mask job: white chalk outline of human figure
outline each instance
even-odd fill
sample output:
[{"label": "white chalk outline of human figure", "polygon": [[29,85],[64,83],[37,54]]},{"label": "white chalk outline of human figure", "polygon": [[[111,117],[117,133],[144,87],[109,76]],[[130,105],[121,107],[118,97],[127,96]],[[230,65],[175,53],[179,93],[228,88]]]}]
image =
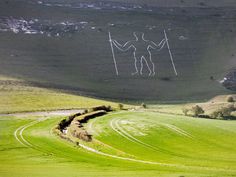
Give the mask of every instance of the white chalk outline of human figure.
[{"label": "white chalk outline of human figure", "polygon": [[[143,73],[143,60],[144,60],[146,64],[149,71],[149,76],[153,76],[156,74],[155,69],[155,65],[152,60],[152,55],[150,49],[156,49],[159,51],[163,48],[167,41],[167,39],[165,38],[158,44],[155,43],[155,42],[148,40],[147,41],[144,37],[144,33],[143,32],[137,33],[138,32],[133,32],[133,34],[135,38],[135,40],[132,40],[128,41],[123,45],[116,41],[117,40],[112,40],[113,43],[119,50],[124,52],[129,50],[132,46],[134,49],[134,50],[133,54],[135,62],[134,60],[135,72],[131,74],[134,75],[138,75],[138,74],[142,75]],[[137,47],[134,45],[141,42],[143,42],[145,46],[147,53],[146,52],[140,55],[141,54],[137,54]],[[140,70],[138,70],[138,62],[140,62]]]}]

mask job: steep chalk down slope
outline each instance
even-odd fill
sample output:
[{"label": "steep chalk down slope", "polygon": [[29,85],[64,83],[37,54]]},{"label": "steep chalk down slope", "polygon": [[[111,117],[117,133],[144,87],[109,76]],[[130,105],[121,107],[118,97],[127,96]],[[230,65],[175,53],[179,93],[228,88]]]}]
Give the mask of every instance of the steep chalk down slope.
[{"label": "steep chalk down slope", "polygon": [[[183,8],[179,7],[173,7],[169,8],[152,6],[145,6],[136,1],[129,4],[113,2],[96,3],[92,1],[85,3],[56,1],[26,1],[15,1],[7,3],[1,1],[0,22],[0,74],[23,79],[43,87],[66,89],[77,93],[108,98],[136,100],[140,99],[166,101],[184,101],[191,96],[192,100],[206,99],[216,95],[229,92],[222,84],[222,80],[236,65],[235,51],[236,14],[232,5],[214,7],[206,6],[200,8],[196,6]],[[113,48],[115,60],[113,58],[108,32],[110,32],[112,40],[117,40],[120,44],[124,44],[128,41],[136,39],[132,32],[144,32],[144,40],[149,40],[158,44],[165,38],[164,31],[166,31],[169,47],[166,43],[160,51],[150,49],[153,64],[155,68],[155,75],[150,77],[148,72],[152,67],[152,63],[146,64],[149,54],[145,45],[136,46],[137,64],[138,71],[141,67],[143,75],[132,75],[135,71],[133,47],[126,51],[121,51],[113,43]],[[173,62],[178,73],[177,78],[173,69]],[[140,59],[143,54],[146,59],[141,64]],[[116,75],[114,60],[120,75]]]}]

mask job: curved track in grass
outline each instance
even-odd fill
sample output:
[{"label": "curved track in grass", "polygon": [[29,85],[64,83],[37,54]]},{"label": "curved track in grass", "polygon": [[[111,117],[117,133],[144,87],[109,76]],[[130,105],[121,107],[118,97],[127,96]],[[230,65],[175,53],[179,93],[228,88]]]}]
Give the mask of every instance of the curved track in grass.
[{"label": "curved track in grass", "polygon": [[[148,161],[136,159],[128,158],[114,155],[105,153],[98,150],[92,148],[83,144],[84,143],[80,143],[79,146],[84,149],[86,150],[100,155],[123,160],[136,162],[141,163],[157,165],[168,166],[181,166],[179,165],[171,164],[167,164],[163,163],[155,162]],[[37,120],[26,124],[20,127],[15,130],[14,135],[17,141],[24,146],[37,149],[38,148],[37,145],[34,145],[32,144],[24,138],[23,133],[26,129],[31,127],[34,126],[34,125],[46,120],[46,118],[42,119],[42,118]],[[50,129],[50,133],[51,135],[51,131]]]},{"label": "curved track in grass", "polygon": [[159,150],[158,148],[143,142],[133,136],[123,129],[122,128],[119,124],[120,119],[119,118],[117,119],[113,119],[110,121],[110,125],[113,130],[123,137],[131,141],[132,142],[137,143],[144,146],[149,148],[153,150]]},{"label": "curved track in grass", "polygon": [[[143,150],[147,154],[152,150],[156,151],[158,155],[156,159],[160,156],[167,156],[164,158],[172,158],[176,157],[180,159],[183,158],[188,161],[193,160],[191,161],[197,162],[196,165],[202,161],[207,162],[209,166],[212,162],[216,161],[220,162],[221,158],[213,152],[210,152],[210,156],[205,156],[208,152],[199,153],[199,157],[197,150],[194,152],[188,152],[193,145],[195,150],[198,146],[202,148],[205,147],[207,151],[215,150],[219,153],[222,151],[224,154],[225,149],[231,149],[229,153],[233,153],[233,149],[220,144],[217,140],[218,136],[221,136],[215,128],[213,128],[215,124],[220,124],[221,122],[224,124],[230,124],[229,122],[223,121],[214,120],[198,119],[186,118],[182,116],[177,116],[175,121],[174,116],[170,116],[166,115],[160,119],[155,119],[150,121],[150,119],[141,119],[137,122],[130,126],[133,128],[146,121],[153,125],[160,127],[161,131],[166,132],[166,138],[164,139],[165,134],[159,135],[157,134],[160,133],[153,128],[150,132],[147,131],[147,136],[138,136],[121,123],[123,120],[128,121],[138,120],[139,117],[132,118],[132,114],[137,114],[144,115],[149,113],[130,113],[130,116],[123,117],[122,113],[111,116],[107,116],[110,118],[103,117],[107,123],[103,126],[110,126],[111,130],[120,137],[119,138],[127,140],[124,142],[128,146],[138,148]],[[150,135],[154,139],[160,139],[163,141],[171,142],[175,141],[178,142],[171,146],[156,143],[147,140]],[[98,135],[99,140],[103,140],[107,141],[107,137],[103,137],[101,132],[99,136]],[[163,116],[163,114],[155,113],[150,113],[159,117]],[[96,128],[96,123],[91,123]],[[100,119],[95,122],[99,123],[101,119]],[[214,133],[217,137],[212,137]],[[230,146],[230,140],[227,145]],[[181,146],[178,144],[182,144],[180,149],[178,146]],[[187,152],[184,152],[183,149],[186,149]],[[165,116],[169,119],[165,120]],[[150,153],[153,154],[155,157],[155,153]],[[128,149],[126,153],[129,153]],[[204,121],[206,123],[204,126]]]},{"label": "curved track in grass", "polygon": [[[201,120],[179,117],[174,118],[170,116],[154,113],[124,112],[120,113],[111,114],[92,120],[86,125],[95,132],[94,138],[108,146],[97,146],[96,143],[80,143],[80,148],[76,147],[72,144],[61,139],[52,133],[51,129],[61,118],[48,118],[31,119],[16,126],[12,132],[15,142],[20,147],[24,147],[25,151],[33,154],[42,153],[54,159],[60,158],[71,161],[76,164],[80,164],[81,159],[86,158],[89,164],[104,163],[112,162],[114,166],[125,169],[145,168],[155,170],[159,169],[164,169],[168,171],[175,170],[187,173],[194,173],[196,177],[200,174],[203,176],[210,173],[223,176],[236,174],[235,159],[235,148],[234,137],[228,137],[230,130],[224,133],[215,131],[224,131],[217,128],[221,123],[229,130],[236,128],[235,122],[205,120]],[[216,141],[216,138],[224,137],[222,146]],[[120,151],[125,153],[119,156]],[[230,144],[224,144],[227,142],[233,142]],[[106,147],[112,147],[112,151]],[[154,173],[148,176],[155,176]],[[138,130],[142,134],[137,134]],[[209,138],[207,141],[206,134]],[[117,154],[113,152],[117,150]],[[130,176],[126,174],[122,176]]]}]

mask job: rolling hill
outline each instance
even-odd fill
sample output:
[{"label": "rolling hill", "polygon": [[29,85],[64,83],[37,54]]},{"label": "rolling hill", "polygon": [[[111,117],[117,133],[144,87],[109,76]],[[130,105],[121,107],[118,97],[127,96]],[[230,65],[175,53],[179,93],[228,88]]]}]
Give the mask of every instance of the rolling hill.
[{"label": "rolling hill", "polygon": [[[36,2],[30,1],[5,1],[0,4],[1,8],[0,15],[0,75],[21,79],[31,84],[46,88],[55,88],[107,99],[130,100],[135,101],[139,100],[178,101],[192,101],[208,99],[219,94],[226,94],[230,92],[220,82],[235,65],[235,19],[236,15],[233,6],[229,6],[227,2],[224,7],[219,0],[220,7],[208,7],[200,8],[195,6],[182,8],[177,3],[176,7],[138,6],[133,4],[143,1],[129,2],[133,5],[123,3],[110,3],[105,1],[101,4],[90,1],[81,5],[81,1],[74,1],[68,4],[62,1],[40,1]],[[170,47],[178,74],[177,78],[173,70],[168,49],[166,44],[161,51],[152,50],[152,59],[156,69],[156,74],[153,78],[148,76],[148,66],[143,62],[143,76],[134,76],[130,75],[135,71],[133,54],[134,50],[130,49],[126,52],[122,52],[113,46],[119,72],[119,76],[116,75],[108,35],[111,31],[112,38],[123,44],[129,40],[134,40],[133,32],[145,32],[145,39],[151,40],[158,44],[164,37],[163,30],[166,30]],[[140,52],[145,52],[145,46]]]}]

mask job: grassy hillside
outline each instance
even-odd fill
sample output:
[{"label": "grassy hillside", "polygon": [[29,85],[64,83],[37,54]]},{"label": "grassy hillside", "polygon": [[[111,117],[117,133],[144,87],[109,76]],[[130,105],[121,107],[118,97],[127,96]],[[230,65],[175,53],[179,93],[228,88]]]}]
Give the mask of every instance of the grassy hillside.
[{"label": "grassy hillside", "polygon": [[[33,19],[38,22],[35,28],[39,28],[40,24],[50,24],[44,28],[48,33],[31,35],[20,32],[16,34],[12,32],[0,32],[0,74],[22,79],[31,82],[49,83],[44,86],[65,89],[103,98],[109,98],[135,100],[177,101],[204,100],[219,94],[225,94],[230,93],[219,82],[235,64],[235,10],[228,8],[211,8],[207,9],[191,8],[157,8],[152,11],[134,10],[119,10],[79,9],[67,7],[45,6],[39,4],[15,3],[1,4],[0,18],[6,18],[23,19],[29,22]],[[132,50],[124,52],[114,49],[120,75],[116,77],[108,36],[108,31],[112,33],[112,38],[117,40],[121,43],[134,39],[132,33],[136,31],[145,33],[145,38],[159,43],[164,37],[163,30],[166,30],[176,66],[179,76],[175,77],[172,67],[170,57],[166,45],[160,52],[152,50],[152,56],[157,75],[153,77],[148,77],[147,68],[144,64],[144,76],[131,76],[134,71],[134,62]],[[76,32],[62,32],[59,24],[64,22],[81,23]],[[52,36],[47,35],[52,31],[54,32]]]},{"label": "grassy hillside", "polygon": [[[92,143],[82,144],[93,148],[97,151],[121,157],[128,158],[123,160],[113,157],[109,157],[89,151],[60,139],[50,132],[51,128],[62,118],[58,117],[52,117],[48,119],[39,119],[35,117],[22,118],[6,117],[1,117],[0,120],[1,139],[0,144],[0,161],[2,162],[0,168],[0,176],[13,177],[36,176],[34,177],[57,176],[129,176],[149,176],[172,177],[180,176],[199,177],[220,177],[235,176],[236,172],[235,159],[235,130],[236,126],[235,122],[227,121],[196,119],[178,116],[165,115],[156,113],[126,112],[121,112],[102,117],[93,120],[87,125],[88,130],[93,134],[95,139]],[[133,158],[135,161],[128,160]]]},{"label": "grassy hillside", "polygon": [[[109,2],[124,3],[128,3],[140,5],[144,5],[162,7],[210,7],[229,7],[236,6],[236,4],[234,0],[223,0],[225,1],[219,0],[190,0],[186,1],[174,0],[104,0],[100,2]],[[96,2],[96,0],[47,0],[47,2],[53,2],[57,3],[64,2]],[[21,1],[23,0],[19,0]]]},{"label": "grassy hillside", "polygon": [[225,1],[217,0],[190,0],[186,1],[172,0],[127,0],[129,1],[121,0],[109,0],[107,1],[122,2],[126,2],[140,4],[144,4],[153,6],[164,7],[203,7],[207,6],[214,7],[230,6],[231,7],[236,5],[234,0],[223,0]]},{"label": "grassy hillside", "polygon": [[12,78],[8,78],[1,76],[0,81],[1,85],[0,86],[0,113],[9,113],[31,111],[44,111],[48,110],[67,109],[76,109],[92,107],[102,105],[109,105],[116,108],[117,107],[117,103],[101,100],[80,96],[74,94],[61,92],[60,90],[55,90],[45,89],[37,87],[31,86],[23,81]]},{"label": "grassy hillside", "polygon": [[[120,149],[128,154],[134,155],[135,157],[151,161],[156,161],[164,163],[176,164],[180,164],[188,166],[195,166],[214,167],[212,166],[225,167],[234,166],[235,162],[231,161],[234,157],[233,153],[234,149],[234,145],[229,143],[234,139],[232,135],[234,134],[235,122],[203,120],[179,116],[164,115],[166,114],[136,112],[132,113],[128,112],[112,115],[111,115],[95,120],[91,127],[92,132],[96,135],[95,138],[113,147]],[[114,141],[110,141],[115,137],[122,142]],[[221,157],[225,157],[224,161]]]}]

